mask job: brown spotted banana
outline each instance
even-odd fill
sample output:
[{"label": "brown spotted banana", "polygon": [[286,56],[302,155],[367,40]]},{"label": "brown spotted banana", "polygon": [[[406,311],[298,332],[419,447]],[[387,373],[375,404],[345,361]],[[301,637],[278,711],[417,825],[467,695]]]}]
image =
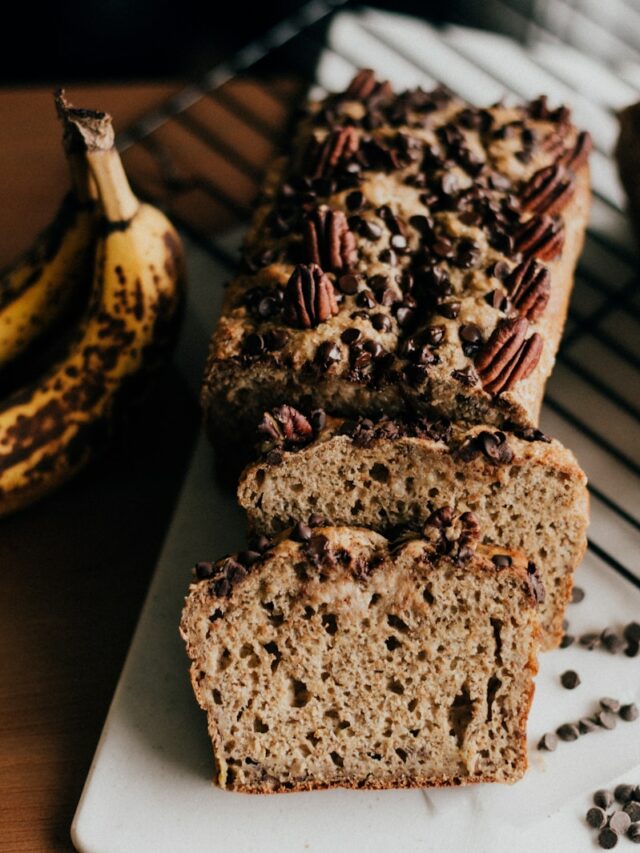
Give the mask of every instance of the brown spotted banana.
[{"label": "brown spotted banana", "polygon": [[110,115],[103,113],[74,109],[60,95],[59,106],[62,117],[77,146],[83,149],[102,213],[96,249],[91,295],[86,312],[64,357],[33,384],[22,389],[0,403],[0,516],[16,510],[51,492],[87,464],[104,443],[111,430],[114,413],[133,392],[133,380],[155,366],[174,333],[182,291],[183,253],[178,235],[162,211],[139,201],[131,190],[115,145]]}]

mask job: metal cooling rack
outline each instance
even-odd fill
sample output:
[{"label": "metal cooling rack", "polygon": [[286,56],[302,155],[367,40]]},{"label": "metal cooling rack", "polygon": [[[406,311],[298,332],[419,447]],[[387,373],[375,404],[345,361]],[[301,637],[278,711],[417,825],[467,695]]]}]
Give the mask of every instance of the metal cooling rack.
[{"label": "metal cooling rack", "polygon": [[[589,475],[592,511],[589,545],[590,553],[640,588],[640,572],[636,557],[640,543],[640,298],[637,276],[638,255],[624,211],[624,199],[611,155],[617,132],[615,110],[637,99],[636,89],[610,66],[566,47],[559,52],[563,31],[553,31],[553,18],[539,13],[527,18],[518,0],[488,0],[483,23],[494,19],[524,43],[491,33],[451,26],[439,30],[423,22],[368,9],[352,11],[350,5],[338,2],[312,2],[176,97],[118,137],[125,163],[141,193],[167,208],[171,215],[231,276],[237,261],[222,233],[247,221],[263,171],[283,143],[291,114],[305,89],[343,87],[357,66],[371,66],[398,85],[445,85],[473,103],[490,103],[504,96],[530,99],[545,91],[553,102],[570,103],[577,124],[590,130],[594,141],[592,160],[594,202],[585,249],[578,268],[566,332],[545,400],[542,426],[574,450]],[[601,24],[588,14],[597,7],[585,0],[578,11],[579,32],[565,26],[568,42],[580,45]],[[640,58],[629,37],[605,31],[603,38],[624,43],[627,79],[634,78],[628,63]],[[640,44],[640,16],[634,6],[629,13]]]}]

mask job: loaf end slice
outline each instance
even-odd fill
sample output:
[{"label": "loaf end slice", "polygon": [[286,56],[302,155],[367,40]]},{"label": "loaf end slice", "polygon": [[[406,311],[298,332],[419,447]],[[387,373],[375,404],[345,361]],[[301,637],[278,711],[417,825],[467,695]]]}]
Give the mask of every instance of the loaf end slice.
[{"label": "loaf end slice", "polygon": [[245,470],[238,487],[238,497],[254,530],[271,536],[299,519],[316,513],[334,523],[366,527],[384,534],[398,526],[421,526],[436,508],[446,503],[458,513],[472,511],[478,516],[485,543],[521,550],[539,566],[547,597],[540,609],[547,649],[560,643],[565,608],[570,599],[574,573],[585,553],[588,518],[587,479],[570,450],[534,429],[505,432],[483,425],[465,429],[426,419],[360,419],[353,421],[315,415],[308,417],[286,406],[265,415],[262,424],[262,456]]},{"label": "loaf end slice", "polygon": [[297,791],[331,787],[374,788],[445,786],[481,782],[515,782],[527,767],[526,722],[533,691],[539,628],[536,598],[537,580],[523,556],[472,544],[476,522],[471,516],[442,525],[437,523],[395,545],[374,532],[347,527],[297,528],[297,540],[286,535],[259,555],[253,551],[199,567],[202,579],[191,586],[182,616],[181,631],[191,663],[191,679],[197,700],[207,714],[215,761],[215,780],[225,789],[255,793]]}]

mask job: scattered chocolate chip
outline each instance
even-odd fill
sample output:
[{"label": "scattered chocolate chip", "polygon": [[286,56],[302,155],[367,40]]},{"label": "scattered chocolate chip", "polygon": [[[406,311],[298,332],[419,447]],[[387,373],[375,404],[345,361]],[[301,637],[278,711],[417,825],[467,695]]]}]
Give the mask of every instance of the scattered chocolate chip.
[{"label": "scattered chocolate chip", "polygon": [[538,744],[538,750],[548,751],[552,752],[557,748],[558,742],[558,738],[556,734],[552,732],[545,734],[540,740]]},{"label": "scattered chocolate chip", "polygon": [[618,835],[614,830],[609,827],[603,827],[598,834],[598,844],[604,849],[612,849],[618,842]]},{"label": "scattered chocolate chip", "polygon": [[579,686],[581,682],[579,675],[573,670],[568,670],[561,674],[560,679],[562,685],[565,689],[572,690]]},{"label": "scattered chocolate chip", "polygon": [[579,638],[579,644],[588,650],[592,650],[596,648],[600,645],[601,639],[599,634],[592,632],[590,632],[583,635]]},{"label": "scattered chocolate chip", "polygon": [[605,628],[601,634],[601,642],[610,653],[615,654],[621,653],[626,647],[626,643],[612,628]]},{"label": "scattered chocolate chip", "polygon": [[575,637],[569,634],[564,633],[562,637],[560,644],[560,648],[564,649],[572,645],[575,641]]},{"label": "scattered chocolate chip", "polygon": [[631,823],[631,818],[624,810],[618,810],[613,813],[609,820],[609,826],[620,835],[624,835],[627,831]]},{"label": "scattered chocolate chip", "polygon": [[617,721],[616,715],[610,711],[603,710],[595,715],[594,719],[599,726],[608,730],[612,730],[616,727]]},{"label": "scattered chocolate chip", "polygon": [[620,712],[621,704],[619,700],[608,697],[604,697],[599,700],[600,707],[606,711],[610,711],[614,713]]},{"label": "scattered chocolate chip", "polygon": [[617,785],[613,793],[615,800],[621,803],[625,804],[633,799],[634,787],[629,784],[622,783]]},{"label": "scattered chocolate chip", "polygon": [[640,623],[635,622],[631,622],[625,626],[623,633],[624,638],[630,643],[640,643]]},{"label": "scattered chocolate chip", "polygon": [[594,806],[587,811],[586,818],[587,823],[592,827],[596,829],[602,828],[607,823],[607,815],[603,808],[596,806]]},{"label": "scattered chocolate chip", "polygon": [[627,833],[627,837],[634,843],[640,843],[640,822],[635,822],[631,824]]},{"label": "scattered chocolate chip", "polygon": [[594,804],[606,810],[612,806],[614,802],[614,797],[610,791],[605,789],[599,789],[594,793],[593,798]]},{"label": "scattered chocolate chip", "polygon": [[629,815],[631,822],[636,822],[640,821],[640,803],[633,801],[628,801],[624,806],[623,811]]},{"label": "scattered chocolate chip", "polygon": [[579,737],[579,728],[573,723],[566,723],[556,729],[556,733],[560,740],[567,742],[571,742],[577,740]]},{"label": "scattered chocolate chip", "polygon": [[590,718],[580,718],[580,720],[578,723],[578,727],[581,734],[586,734],[591,733],[597,730],[598,728],[597,724]]},{"label": "scattered chocolate chip", "polygon": [[640,643],[636,642],[630,641],[623,653],[628,657],[632,658],[637,656],[640,652]]},{"label": "scattered chocolate chip", "polygon": [[578,586],[574,586],[572,591],[571,602],[573,604],[580,603],[584,599],[585,595],[584,590]]},{"label": "scattered chocolate chip", "polygon": [[639,717],[640,713],[638,708],[635,703],[631,703],[622,706],[619,711],[619,715],[621,719],[627,722],[635,721]]}]

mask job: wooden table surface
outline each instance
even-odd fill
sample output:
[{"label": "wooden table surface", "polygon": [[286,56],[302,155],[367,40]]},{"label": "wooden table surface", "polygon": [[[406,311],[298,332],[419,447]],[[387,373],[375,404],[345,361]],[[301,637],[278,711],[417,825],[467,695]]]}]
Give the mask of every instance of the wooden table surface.
[{"label": "wooden table surface", "polygon": [[[69,827],[168,523],[200,421],[197,407],[175,369],[168,367],[165,380],[130,417],[122,435],[109,454],[65,488],[39,504],[0,523],[0,851],[70,851]],[[249,213],[263,170],[281,144],[291,112],[304,87],[304,80],[262,77],[258,79],[234,79],[124,152],[123,161],[138,192],[163,204],[177,223],[206,237],[235,224]],[[0,265],[9,262],[51,218],[67,186],[67,174],[50,90],[0,91],[0,183],[5,201],[0,207]],[[73,88],[68,94],[74,105],[109,110],[117,128],[124,129],[166,100],[179,85],[146,85]]]}]

